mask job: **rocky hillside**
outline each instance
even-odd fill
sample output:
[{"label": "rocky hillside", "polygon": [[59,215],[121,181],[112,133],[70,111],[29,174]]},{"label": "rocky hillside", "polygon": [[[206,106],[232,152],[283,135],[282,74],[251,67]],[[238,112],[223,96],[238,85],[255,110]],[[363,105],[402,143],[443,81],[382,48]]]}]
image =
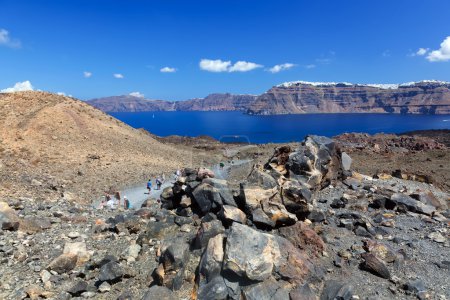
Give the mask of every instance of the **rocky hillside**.
[{"label": "rocky hillside", "polygon": [[366,85],[343,83],[327,83],[298,81],[286,83],[276,86],[257,98],[246,111],[250,114],[260,115],[281,114],[326,113],[402,113],[425,114],[450,114],[450,82],[428,81],[417,82],[398,85],[384,85],[380,84]]},{"label": "rocky hillside", "polygon": [[169,300],[182,299],[282,300],[313,299],[450,299],[450,288],[448,278],[449,221],[448,194],[430,184],[384,176],[377,179],[352,171],[352,158],[340,149],[336,142],[325,137],[309,136],[295,147],[285,146],[277,147],[262,165],[255,165],[236,188],[207,168],[184,168],[178,180],[163,190],[160,199],[148,199],[135,209],[127,210],[96,209],[60,199],[54,203],[11,197],[0,203],[0,299],[165,299]]},{"label": "rocky hillside", "polygon": [[248,108],[250,104],[257,97],[252,95],[235,95],[227,93],[225,94],[211,94],[204,98],[199,98],[181,101],[150,100],[138,97],[128,95],[107,97],[94,99],[87,101],[91,105],[105,112],[131,112],[154,111],[233,111],[237,110],[244,111]]},{"label": "rocky hillside", "polygon": [[119,188],[130,183],[144,182],[149,175],[164,172],[171,172],[181,165],[192,163],[192,152],[185,148],[166,145],[156,140],[144,131],[136,130],[81,101],[70,98],[42,92],[20,92],[0,95],[0,183],[0,196],[10,196],[19,194],[25,196],[37,193],[43,198],[56,198],[63,194],[69,199],[90,202],[105,190],[112,186]]}]

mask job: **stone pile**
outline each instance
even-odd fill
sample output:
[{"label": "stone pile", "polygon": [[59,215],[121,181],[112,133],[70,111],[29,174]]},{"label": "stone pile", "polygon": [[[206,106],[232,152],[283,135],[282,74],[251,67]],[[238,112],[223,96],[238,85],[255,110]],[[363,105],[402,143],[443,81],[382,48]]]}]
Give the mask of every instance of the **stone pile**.
[{"label": "stone pile", "polygon": [[[351,158],[340,150],[333,140],[324,137],[308,136],[296,149],[286,146],[277,148],[264,166],[256,165],[236,190],[225,180],[216,178],[212,170],[185,168],[176,183],[162,191],[160,203],[150,198],[136,211],[102,211],[61,201],[53,204],[42,204],[29,199],[13,199],[0,203],[0,299],[60,299],[83,298],[108,299],[275,299],[400,299],[409,297],[445,299],[450,289],[448,285],[448,216],[448,194],[424,183],[407,181],[395,178],[375,179],[351,171]],[[434,273],[428,276],[430,267]]]}]

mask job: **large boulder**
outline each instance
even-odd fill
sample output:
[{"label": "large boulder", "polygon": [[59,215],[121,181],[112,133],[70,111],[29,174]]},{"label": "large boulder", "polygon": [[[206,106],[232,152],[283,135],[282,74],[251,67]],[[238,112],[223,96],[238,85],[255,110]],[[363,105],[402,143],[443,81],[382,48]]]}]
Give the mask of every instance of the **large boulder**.
[{"label": "large boulder", "polygon": [[314,268],[310,258],[306,253],[301,251],[293,245],[287,239],[258,231],[247,226],[237,223],[233,223],[227,238],[223,266],[223,270],[230,272],[243,280],[263,281],[275,275],[295,284],[303,283],[310,273]]},{"label": "large boulder", "polygon": [[270,200],[274,198],[278,193],[278,189],[275,187],[271,189],[264,189],[259,187],[255,187],[243,185],[241,185],[241,196],[245,204],[246,210],[250,212],[261,207],[261,202],[264,200]]},{"label": "large boulder", "polygon": [[261,206],[264,212],[273,223],[277,226],[285,226],[294,224],[298,220],[296,216],[288,211],[282,203],[278,196],[271,200],[266,200],[262,201]]},{"label": "large boulder", "polygon": [[304,222],[298,222],[291,226],[279,228],[280,235],[290,241],[296,247],[303,250],[312,257],[319,257],[325,249],[325,244],[321,237],[312,229]]},{"label": "large boulder", "polygon": [[280,250],[271,235],[259,232],[244,225],[237,223],[233,223],[226,242],[226,247],[224,261],[224,269],[233,272],[238,276],[252,280],[262,281],[270,277],[274,266],[274,262],[280,255]]},{"label": "large boulder", "polygon": [[304,184],[309,186],[315,190],[320,189],[329,185],[331,181],[338,179],[342,176],[342,167],[340,151],[333,140],[326,137],[310,135],[312,136],[307,136],[298,149],[291,153],[286,164],[286,168],[289,172],[289,177],[295,179]]},{"label": "large boulder", "polygon": [[227,205],[223,205],[218,215],[223,221],[228,223],[235,222],[245,224],[247,219],[245,213],[238,208],[233,206]]},{"label": "large boulder", "polygon": [[205,276],[208,282],[209,282],[215,277],[219,276],[222,268],[224,253],[223,244],[224,236],[223,234],[219,234],[209,240],[206,250],[203,255],[201,260],[200,267],[200,273]]},{"label": "large boulder", "polygon": [[277,182],[276,181],[272,176],[260,169],[256,167],[255,166],[247,178],[247,184],[250,186],[256,186],[261,187],[265,189],[271,189],[277,186]]},{"label": "large boulder", "polygon": [[224,180],[212,178],[205,178],[201,184],[196,187],[192,193],[193,199],[197,205],[201,213],[205,214],[211,211],[216,211],[220,210],[221,206],[225,204],[233,206],[237,207],[237,205],[229,188],[226,181]]},{"label": "large boulder", "polygon": [[215,236],[217,235],[225,232],[225,228],[223,226],[221,221],[217,220],[212,220],[208,222],[202,222],[200,227],[196,235],[194,242],[194,246],[199,249],[207,246],[210,239]]},{"label": "large boulder", "polygon": [[161,245],[160,265],[155,272],[160,274],[159,279],[160,283],[173,290],[179,290],[181,287],[184,279],[185,269],[189,261],[190,253],[189,245],[183,236],[179,236],[174,238],[164,240]]},{"label": "large boulder", "polygon": [[306,185],[299,182],[295,180],[288,180],[283,183],[281,191],[283,202],[287,210],[299,216],[306,214],[310,211],[310,206],[307,204],[310,203],[311,197],[311,193],[310,189]]}]

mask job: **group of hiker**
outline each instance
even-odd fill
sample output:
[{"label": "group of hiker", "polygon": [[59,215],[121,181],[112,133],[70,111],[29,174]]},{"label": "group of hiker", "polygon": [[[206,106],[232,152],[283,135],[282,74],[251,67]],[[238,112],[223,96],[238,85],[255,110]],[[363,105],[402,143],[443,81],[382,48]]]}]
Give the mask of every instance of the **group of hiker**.
[{"label": "group of hiker", "polygon": [[126,195],[123,198],[123,202],[122,200],[120,191],[115,191],[113,192],[109,191],[105,191],[103,198],[99,206],[100,210],[106,207],[110,209],[122,208],[126,209],[130,209],[130,202]]},{"label": "group of hiker", "polygon": [[[160,190],[162,185],[165,181],[165,175],[163,174],[160,176],[155,178],[155,183],[156,187],[155,190]],[[149,195],[152,189],[152,181],[150,178],[147,182],[147,187],[148,193]]]},{"label": "group of hiker", "polygon": [[[98,208],[101,209],[106,208],[113,209],[122,208],[126,210],[131,208],[131,204],[127,196],[121,197],[120,191],[115,190],[112,186],[109,190],[104,192],[104,195]],[[149,196],[153,188],[155,190],[160,190],[166,179],[164,174],[162,174],[155,178],[154,181],[150,178],[147,182],[146,186]],[[178,168],[174,173],[175,181],[182,176],[182,171]],[[155,187],[152,186],[154,182]]]}]

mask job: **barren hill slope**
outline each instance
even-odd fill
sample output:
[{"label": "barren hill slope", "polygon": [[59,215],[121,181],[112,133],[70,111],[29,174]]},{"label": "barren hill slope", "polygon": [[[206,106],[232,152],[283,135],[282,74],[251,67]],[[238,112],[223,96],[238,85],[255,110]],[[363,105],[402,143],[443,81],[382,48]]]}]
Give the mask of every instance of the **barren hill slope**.
[{"label": "barren hill slope", "polygon": [[147,176],[164,172],[170,172],[182,165],[191,164],[192,154],[188,149],[175,148],[157,141],[144,131],[136,130],[81,101],[70,98],[42,92],[21,92],[9,94],[0,94],[0,183],[0,196],[12,196],[18,192],[22,195],[36,195],[36,192],[44,198],[58,199],[61,195],[79,201],[89,202],[110,186],[120,187],[126,184],[144,181]]}]

